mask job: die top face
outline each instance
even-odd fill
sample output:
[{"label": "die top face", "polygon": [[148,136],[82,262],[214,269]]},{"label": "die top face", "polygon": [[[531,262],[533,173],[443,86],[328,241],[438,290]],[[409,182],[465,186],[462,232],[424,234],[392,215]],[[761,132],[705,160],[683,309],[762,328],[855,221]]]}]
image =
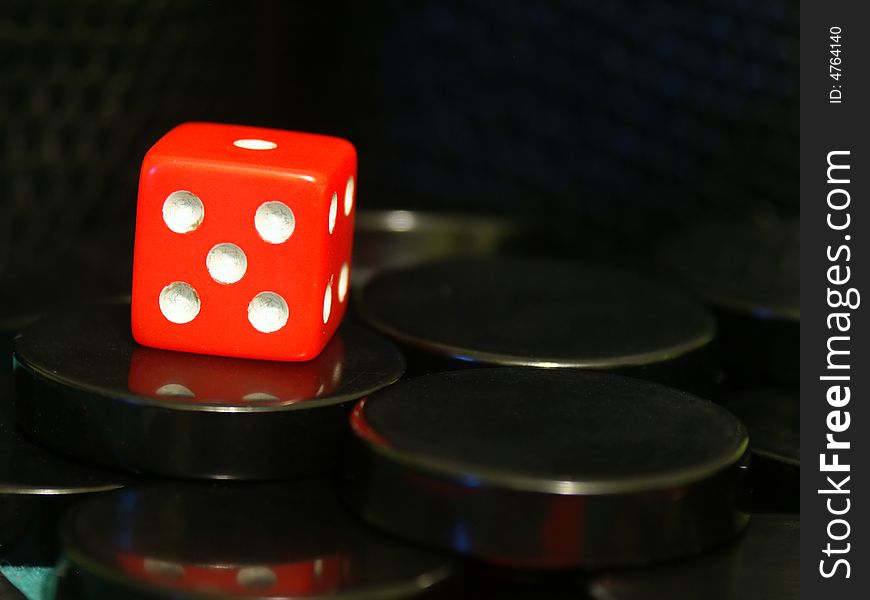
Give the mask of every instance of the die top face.
[{"label": "die top face", "polygon": [[304,178],[319,179],[333,174],[349,159],[355,161],[355,151],[351,143],[339,138],[315,134],[246,126],[209,123],[185,123],[174,128],[157,141],[146,155],[145,163],[173,161],[191,162],[200,165],[210,162],[227,167],[231,165],[237,169],[270,169]]},{"label": "die top face", "polygon": [[345,311],[355,203],[356,156],[352,145],[344,140],[310,134],[227,125],[189,124],[174,128],[148,152],[142,166],[137,213],[133,276],[132,327],[135,340],[143,345],[181,351],[270,360],[309,360],[318,354],[335,331]]}]

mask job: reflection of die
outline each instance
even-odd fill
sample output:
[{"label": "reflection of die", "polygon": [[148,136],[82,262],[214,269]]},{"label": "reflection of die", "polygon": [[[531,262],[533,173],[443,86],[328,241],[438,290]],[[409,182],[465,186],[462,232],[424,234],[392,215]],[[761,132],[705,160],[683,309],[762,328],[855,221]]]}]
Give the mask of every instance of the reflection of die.
[{"label": "reflection of die", "polygon": [[356,156],[352,144],[340,139],[310,134],[238,126],[192,123],[174,128],[151,148],[144,160],[140,179],[133,272],[132,327],[134,337],[140,344],[173,350],[271,360],[307,360],[317,355],[335,331],[346,309],[353,223]]},{"label": "reflection of die", "polygon": [[344,341],[339,332],[313,361],[291,364],[170,352],[139,347],[134,350],[130,363],[128,382],[130,390],[138,394],[171,402],[220,404],[246,406],[274,406],[326,397],[340,386],[344,367]]},{"label": "reflection of die", "polygon": [[293,562],[259,565],[217,565],[189,564],[120,553],[117,558],[119,565],[127,574],[140,581],[161,587],[193,592],[230,594],[241,597],[282,597],[321,594],[341,590],[342,584],[353,580],[353,573],[348,572],[349,563],[341,554],[336,554]]}]

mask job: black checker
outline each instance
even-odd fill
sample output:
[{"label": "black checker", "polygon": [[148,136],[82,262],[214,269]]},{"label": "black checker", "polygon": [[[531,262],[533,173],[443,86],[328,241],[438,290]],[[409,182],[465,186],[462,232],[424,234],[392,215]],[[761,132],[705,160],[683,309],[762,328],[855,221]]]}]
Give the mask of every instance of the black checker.
[{"label": "black checker", "polygon": [[660,385],[613,375],[570,370],[500,368],[453,371],[407,380],[374,394],[358,404],[351,418],[356,441],[347,454],[344,485],[350,505],[368,522],[403,537],[497,563],[525,567],[590,567],[645,563],[701,551],[732,537],[746,522],[743,495],[748,438],[742,423],[714,403]]},{"label": "black checker", "polygon": [[45,446],[98,463],[139,471],[179,477],[206,478],[267,479],[327,471],[334,465],[352,402],[398,379],[404,371],[404,358],[395,346],[372,331],[346,323],[316,359],[302,363],[258,361],[164,351],[138,346],[130,335],[129,303],[90,306],[46,317],[29,327],[13,342],[20,428]]},{"label": "black checker", "polygon": [[705,379],[702,357],[715,336],[715,322],[711,314],[693,300],[661,284],[624,271],[560,261],[526,258],[495,258],[444,261],[386,273],[373,278],[359,296],[357,306],[364,320],[417,352],[461,364],[560,367],[617,370],[667,382],[689,378]]},{"label": "black checker", "polygon": [[90,501],[72,513],[62,531],[67,556],[84,598],[272,598],[396,598],[425,597],[447,584],[455,570],[451,559],[386,538],[353,521],[341,508],[329,482],[317,479],[283,484],[165,484],[129,490]]}]

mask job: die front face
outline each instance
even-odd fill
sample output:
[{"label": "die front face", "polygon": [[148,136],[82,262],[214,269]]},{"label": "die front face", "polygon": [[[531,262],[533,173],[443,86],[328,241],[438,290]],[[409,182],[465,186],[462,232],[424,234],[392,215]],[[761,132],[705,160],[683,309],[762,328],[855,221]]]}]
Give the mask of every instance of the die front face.
[{"label": "die front face", "polygon": [[132,294],[132,334],[139,344],[171,350],[270,360],[307,360],[317,356],[336,329],[346,309],[355,200],[356,156],[351,143],[326,136],[239,126],[191,123],[174,128],[153,146],[143,161],[138,199]]}]

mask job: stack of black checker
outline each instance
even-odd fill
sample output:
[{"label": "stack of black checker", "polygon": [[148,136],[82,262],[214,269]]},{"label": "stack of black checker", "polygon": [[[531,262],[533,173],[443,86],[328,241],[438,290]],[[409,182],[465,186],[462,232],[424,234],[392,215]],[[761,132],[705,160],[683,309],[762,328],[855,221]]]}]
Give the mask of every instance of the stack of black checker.
[{"label": "stack of black checker", "polygon": [[[457,256],[379,272],[351,293],[355,312],[320,356],[309,363],[277,363],[184,354],[138,347],[129,336],[129,304],[122,300],[53,312],[30,325],[15,339],[14,416],[6,390],[3,441],[11,449],[3,500],[9,538],[4,557],[14,568],[61,562],[48,583],[57,598],[148,598],[323,597],[339,592],[371,597],[479,597],[484,596],[634,598],[682,590],[683,597],[749,597],[790,593],[797,581],[797,402],[786,376],[760,345],[753,361],[729,361],[744,330],[762,342],[772,318],[782,331],[797,324],[797,297],[789,297],[791,223],[767,223],[758,238],[758,224],[713,224],[703,240],[748,246],[784,239],[762,275],[758,262],[728,262],[717,244],[675,252],[691,235],[662,241],[662,276],[653,277],[610,266],[496,251],[488,256]],[[748,301],[740,303],[710,282],[699,287],[675,256],[705,263],[707,277],[723,270]],[[403,354],[366,324],[393,338]],[[414,263],[414,245],[406,245],[405,258]],[[721,317],[726,303],[734,321]],[[771,337],[772,348],[790,344]],[[661,283],[669,277],[687,288]]]}]

